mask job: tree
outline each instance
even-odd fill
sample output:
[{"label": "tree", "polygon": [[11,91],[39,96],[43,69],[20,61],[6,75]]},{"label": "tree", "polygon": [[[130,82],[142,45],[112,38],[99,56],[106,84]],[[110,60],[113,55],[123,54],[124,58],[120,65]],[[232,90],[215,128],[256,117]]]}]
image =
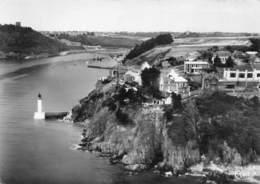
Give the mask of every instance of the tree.
[{"label": "tree", "polygon": [[157,69],[153,67],[151,68],[147,68],[143,70],[141,74],[142,84],[144,88],[149,87],[147,88],[152,87],[159,88],[159,80],[158,80],[160,75],[160,71]]},{"label": "tree", "polygon": [[144,94],[152,95],[155,98],[161,98],[161,94],[159,88],[159,81],[160,71],[157,69],[153,67],[151,68],[147,68],[143,70],[141,74],[142,86],[142,90]]},{"label": "tree", "polygon": [[177,93],[172,92],[171,96],[172,100],[172,105],[173,111],[177,112],[183,109],[181,95],[179,94],[175,94]]},{"label": "tree", "polygon": [[226,61],[225,66],[226,67],[230,67],[230,68],[234,66],[234,63],[232,58],[231,57],[230,55]]},{"label": "tree", "polygon": [[214,58],[214,66],[218,66],[218,67],[222,65],[221,60],[218,55]]},{"label": "tree", "polygon": [[196,141],[199,146],[200,153],[202,154],[203,150],[202,152],[201,144],[202,140],[200,130],[201,124],[201,120],[200,116],[199,111],[196,104],[194,100],[189,100],[187,104],[186,102],[183,112],[183,119],[184,117],[183,123],[185,126],[185,132],[187,139],[192,140],[196,140]]}]

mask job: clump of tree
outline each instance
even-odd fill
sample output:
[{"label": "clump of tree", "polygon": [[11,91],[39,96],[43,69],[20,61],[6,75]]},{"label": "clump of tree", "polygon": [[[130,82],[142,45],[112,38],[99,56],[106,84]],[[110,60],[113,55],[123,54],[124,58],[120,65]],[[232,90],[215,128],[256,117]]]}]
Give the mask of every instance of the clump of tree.
[{"label": "clump of tree", "polygon": [[173,120],[173,115],[176,113],[181,113],[183,111],[183,107],[181,95],[179,94],[177,94],[173,92],[171,94],[171,100],[172,102],[170,106],[165,106],[164,111],[164,116],[166,117],[167,121],[172,120]]},{"label": "clump of tree", "polygon": [[231,57],[231,56],[228,57],[226,61],[227,62],[223,64],[221,61],[222,60],[218,57],[220,56],[216,56],[214,59],[214,64],[212,64],[216,67],[223,67],[232,68],[234,66],[234,62],[232,58]]},{"label": "clump of tree", "polygon": [[225,46],[224,49],[225,50],[230,51],[232,54],[234,51],[238,51],[245,52],[250,50],[252,49],[248,46],[244,45],[231,45],[233,46],[227,45],[229,46]]},{"label": "clump of tree", "polygon": [[148,39],[150,40],[145,41],[138,45],[137,45],[126,55],[125,60],[130,59],[132,59],[142,54],[143,53],[156,47],[156,46],[170,44],[173,42],[173,38],[172,38],[171,34],[162,34],[154,38]]},{"label": "clump of tree", "polygon": [[142,71],[141,75],[142,85],[142,89],[145,94],[150,95],[157,98],[158,97],[160,97],[159,84],[160,70],[154,67],[150,68],[147,68]]},{"label": "clump of tree", "polygon": [[168,63],[172,66],[176,66],[184,64],[184,59],[177,58],[173,57],[170,57],[165,60],[168,61]]},{"label": "clump of tree", "polygon": [[252,44],[250,48],[253,52],[254,51],[260,52],[260,39],[258,38],[251,38],[250,40]]},{"label": "clump of tree", "polygon": [[209,62],[209,63],[213,63],[212,62],[213,53],[211,51],[207,50],[201,50],[199,51],[201,55],[198,57],[198,59],[205,60]]}]

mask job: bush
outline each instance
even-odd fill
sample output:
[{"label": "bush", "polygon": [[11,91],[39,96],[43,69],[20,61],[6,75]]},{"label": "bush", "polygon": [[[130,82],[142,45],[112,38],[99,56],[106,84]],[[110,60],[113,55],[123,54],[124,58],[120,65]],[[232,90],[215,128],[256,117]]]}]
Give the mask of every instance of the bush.
[{"label": "bush", "polygon": [[129,117],[127,113],[121,112],[123,111],[119,108],[116,112],[116,117],[118,120],[120,124],[125,125],[132,123],[132,121]]}]

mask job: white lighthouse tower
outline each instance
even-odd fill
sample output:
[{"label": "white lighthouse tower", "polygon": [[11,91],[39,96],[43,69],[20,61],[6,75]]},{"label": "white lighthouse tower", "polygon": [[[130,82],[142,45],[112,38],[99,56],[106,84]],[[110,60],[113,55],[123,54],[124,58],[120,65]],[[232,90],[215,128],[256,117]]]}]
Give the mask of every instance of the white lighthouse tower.
[{"label": "white lighthouse tower", "polygon": [[34,113],[34,119],[45,119],[45,112],[42,111],[43,107],[42,109],[42,97],[40,93],[39,92],[37,103],[37,112]]}]

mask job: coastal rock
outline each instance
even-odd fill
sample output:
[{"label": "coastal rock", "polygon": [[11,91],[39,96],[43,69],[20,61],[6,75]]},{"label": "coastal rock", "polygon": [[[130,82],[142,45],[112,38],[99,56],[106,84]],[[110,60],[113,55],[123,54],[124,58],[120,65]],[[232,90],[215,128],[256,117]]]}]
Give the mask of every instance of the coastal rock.
[{"label": "coastal rock", "polygon": [[125,169],[132,171],[141,171],[148,168],[147,167],[145,164],[134,164],[132,165],[127,165],[126,164]]}]

